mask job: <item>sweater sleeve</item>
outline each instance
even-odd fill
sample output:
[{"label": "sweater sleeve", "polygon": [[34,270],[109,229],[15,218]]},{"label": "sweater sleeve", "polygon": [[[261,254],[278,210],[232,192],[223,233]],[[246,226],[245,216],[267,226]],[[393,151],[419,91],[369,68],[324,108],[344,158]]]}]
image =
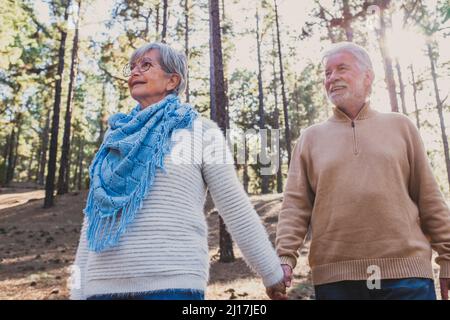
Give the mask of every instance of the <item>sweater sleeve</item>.
[{"label": "sweater sleeve", "polygon": [[85,283],[86,265],[88,256],[88,252],[86,236],[87,223],[87,219],[84,215],[80,238],[75,258],[74,264],[72,265],[72,269],[70,293],[70,300],[85,300],[86,298],[84,293]]},{"label": "sweater sleeve", "polygon": [[307,232],[312,212],[314,200],[314,195],[307,176],[307,160],[305,144],[305,132],[300,137],[294,148],[288,173],[282,206],[279,216],[277,228],[276,245],[277,252],[283,264],[287,264],[295,268],[298,257],[298,251],[303,242]]},{"label": "sweater sleeve", "polygon": [[261,277],[265,286],[269,287],[282,281],[283,273],[279,259],[257,214],[237,177],[231,153],[221,131],[215,123],[209,120],[204,120],[203,143],[203,154],[202,173],[216,207],[233,239],[241,251],[247,264]]},{"label": "sweater sleeve", "polygon": [[411,122],[409,127],[410,137],[410,152],[409,156],[410,166],[410,173],[409,190],[411,198],[418,206],[421,225],[423,231],[431,240],[431,246],[438,254],[436,261],[440,266],[440,278],[450,278],[450,211],[441,192],[438,184],[433,174],[432,169],[429,163],[423,142],[417,129]]}]

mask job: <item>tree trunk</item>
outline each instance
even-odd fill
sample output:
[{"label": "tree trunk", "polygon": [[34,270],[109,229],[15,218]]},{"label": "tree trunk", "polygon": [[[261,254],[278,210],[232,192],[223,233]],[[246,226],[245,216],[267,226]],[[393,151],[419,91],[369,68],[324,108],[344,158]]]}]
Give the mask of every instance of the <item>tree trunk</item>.
[{"label": "tree trunk", "polygon": [[23,117],[22,113],[18,112],[14,120],[13,124],[14,126],[11,132],[8,156],[8,164],[6,168],[6,180],[5,182],[7,186],[12,180],[13,181],[15,170],[17,164],[18,152],[19,140],[21,132],[22,122],[22,117]]},{"label": "tree trunk", "polygon": [[[226,109],[226,98],[224,82],[223,61],[222,57],[221,36],[219,5],[218,0],[209,0],[210,31],[211,39],[211,64],[213,72],[213,76],[211,79],[213,82],[211,94],[211,101],[214,101],[215,109],[215,118],[213,118],[221,129],[225,132],[227,126]],[[223,221],[219,216],[220,232],[219,236],[220,240],[220,256],[219,261],[224,262],[230,262],[234,261],[233,243],[230,235],[227,231]]]},{"label": "tree trunk", "polygon": [[156,15],[155,24],[156,34],[159,36],[160,17],[160,5],[158,2],[156,5]]},{"label": "tree trunk", "polygon": [[385,79],[387,87],[389,94],[390,103],[392,112],[397,112],[399,111],[398,107],[398,103],[393,69],[392,64],[392,60],[388,51],[386,43],[386,30],[385,11],[383,8],[380,12],[380,25],[378,39],[381,54],[383,59],[383,63],[385,72]]},{"label": "tree trunk", "polygon": [[[189,62],[189,10],[190,12],[189,0],[185,0],[184,4],[184,8],[185,28],[185,53],[187,61],[188,64]],[[189,76],[189,67],[186,76],[186,88],[185,92],[186,98],[186,102],[189,103],[190,101],[189,77]]]},{"label": "tree trunk", "polygon": [[400,94],[401,101],[402,111],[404,115],[408,115],[407,108],[406,110],[405,93],[405,89],[402,77],[400,64],[399,63],[398,59],[396,59],[396,67],[399,84]]},{"label": "tree trunk", "polygon": [[351,25],[353,19],[352,15],[350,11],[349,0],[342,0],[343,6],[343,27],[346,35],[347,41],[352,42],[353,40],[353,29]]},{"label": "tree trunk", "polygon": [[433,81],[437,109],[439,117],[443,144],[447,173],[448,182],[450,188],[450,160],[449,151],[448,140],[446,132],[446,129],[442,107],[442,101],[439,94],[439,90],[437,82],[437,75],[435,67],[435,62],[434,60],[432,48],[430,43],[427,43],[427,50],[431,68],[431,73]]},{"label": "tree trunk", "polygon": [[83,153],[84,142],[82,138],[80,136],[79,144],[78,163],[78,171],[77,184],[77,188],[78,190],[82,190],[82,183],[83,169],[84,151]]},{"label": "tree trunk", "polygon": [[[259,16],[258,8],[256,8],[256,37],[257,51],[258,73],[258,102],[259,126],[260,130],[265,129],[265,121],[264,98],[262,75],[261,49],[261,39],[259,21],[260,17]],[[261,179],[261,193],[265,194],[269,193],[269,179],[268,175],[262,174],[262,163],[260,160],[259,168]],[[267,139],[263,139],[263,135],[260,135],[260,154],[263,158],[267,158],[266,145],[267,147]]]},{"label": "tree trunk", "polygon": [[168,0],[163,0],[163,23],[161,37],[161,42],[165,43],[166,41],[168,17]]},{"label": "tree trunk", "polygon": [[16,138],[15,136],[14,145],[13,160],[11,168],[11,173],[9,182],[13,180],[15,171],[17,164],[19,155],[18,152],[19,145],[19,141],[22,131],[23,114],[20,111],[17,116],[15,126],[16,124],[17,129]]},{"label": "tree trunk", "polygon": [[28,168],[27,180],[30,182],[32,181],[32,177],[33,175],[32,170],[33,162],[36,152],[36,148],[32,147],[29,163]]},{"label": "tree trunk", "polygon": [[413,66],[412,63],[409,67],[411,72],[412,81],[413,91],[414,104],[416,120],[416,124],[419,131],[420,129],[420,116],[417,101],[417,84],[415,80],[414,69],[413,71]]},{"label": "tree trunk", "polygon": [[[280,126],[279,118],[278,97],[278,89],[277,80],[276,65],[275,56],[273,56],[272,64],[273,72],[273,80],[274,102],[275,103],[274,110],[274,129],[279,130]],[[277,192],[282,194],[283,190],[283,186],[282,165],[282,159],[281,155],[282,153],[281,144],[279,144],[279,150],[277,150],[278,154],[278,159],[277,182]],[[276,52],[275,34],[273,32],[273,42],[272,40],[273,48],[273,52]]]},{"label": "tree trunk", "polygon": [[61,195],[67,193],[69,190],[69,164],[70,146],[71,126],[71,122],[73,102],[72,100],[76,75],[78,66],[78,57],[77,59],[78,51],[79,23],[79,18],[81,6],[81,0],[78,0],[78,12],[72,50],[71,57],[71,62],[69,82],[65,118],[65,123],[63,137],[63,141],[59,171],[57,194]]},{"label": "tree trunk", "polygon": [[13,126],[7,140],[6,150],[5,157],[5,168],[4,183],[5,185],[9,185],[9,183],[12,179],[11,174],[12,176],[12,172],[11,167],[12,167],[14,154],[13,155],[14,150],[15,132],[15,127]]},{"label": "tree trunk", "polygon": [[99,137],[97,141],[97,145],[99,148],[103,141],[106,130],[105,125],[105,119],[106,113],[105,115],[106,109],[106,85],[104,82],[102,89],[102,101],[101,108],[98,121],[99,125]]},{"label": "tree trunk", "polygon": [[41,138],[41,147],[39,163],[40,162],[39,168],[38,179],[38,184],[40,185],[44,185],[45,169],[47,161],[47,153],[49,138],[50,119],[51,115],[51,107],[47,109],[47,113],[46,117],[44,130],[43,130]]},{"label": "tree trunk", "polygon": [[282,59],[281,46],[280,34],[279,21],[278,13],[277,0],[274,0],[275,12],[276,31],[277,35],[278,55],[279,59],[280,71],[280,78],[282,94],[283,108],[284,117],[285,131],[286,148],[288,155],[288,166],[290,165],[291,157],[291,134],[289,124],[288,103],[286,95],[284,75],[284,71]]},{"label": "tree trunk", "polygon": [[[59,125],[60,109],[61,95],[62,81],[64,66],[64,62],[65,46],[67,35],[67,33],[64,26],[61,32],[60,45],[58,53],[58,62],[57,77],[55,87],[55,94],[53,110],[53,114],[49,155],[46,183],[46,189],[44,203],[44,208],[52,207],[54,203],[54,186],[56,170],[56,163]],[[64,22],[68,23],[69,9],[71,0],[67,0],[64,15]]]}]

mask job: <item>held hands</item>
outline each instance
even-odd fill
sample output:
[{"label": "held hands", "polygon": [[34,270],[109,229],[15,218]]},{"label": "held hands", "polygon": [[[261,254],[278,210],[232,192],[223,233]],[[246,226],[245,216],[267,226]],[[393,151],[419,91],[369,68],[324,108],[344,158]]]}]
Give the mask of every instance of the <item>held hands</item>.
[{"label": "held hands", "polygon": [[288,298],[286,294],[286,287],[290,287],[291,286],[292,278],[292,269],[289,265],[285,264],[282,264],[281,266],[283,270],[284,276],[283,280],[273,286],[266,288],[266,292],[270,299],[275,300],[287,300]]},{"label": "held hands", "polygon": [[440,288],[442,300],[448,300],[448,293],[450,286],[450,278],[440,278]]}]

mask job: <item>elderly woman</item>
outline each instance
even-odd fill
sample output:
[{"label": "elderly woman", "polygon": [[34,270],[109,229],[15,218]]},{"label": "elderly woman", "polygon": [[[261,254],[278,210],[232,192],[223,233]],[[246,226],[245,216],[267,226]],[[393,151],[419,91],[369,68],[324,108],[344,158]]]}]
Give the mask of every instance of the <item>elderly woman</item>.
[{"label": "elderly woman", "polygon": [[[215,123],[202,117],[189,105],[181,103],[178,95],[184,91],[187,71],[186,56],[161,43],[150,43],[136,50],[131,57],[129,67],[125,70],[131,95],[139,104],[128,114],[114,114],[109,120],[109,129],[90,167],[90,177],[91,181],[80,240],[74,265],[76,278],[72,278],[71,299],[204,299],[209,273],[209,262],[207,238],[207,227],[203,211],[203,206],[208,188],[219,212],[232,236],[241,250],[248,265],[261,276],[270,298],[286,298],[277,292],[285,290],[280,262],[256,213],[238,180],[232,163],[224,163],[218,155],[223,154],[224,139]],[[181,161],[177,150],[188,150],[190,161]],[[206,140],[204,132],[216,132]],[[192,136],[188,139],[179,139],[186,133]],[[225,154],[230,154],[226,147]]]}]

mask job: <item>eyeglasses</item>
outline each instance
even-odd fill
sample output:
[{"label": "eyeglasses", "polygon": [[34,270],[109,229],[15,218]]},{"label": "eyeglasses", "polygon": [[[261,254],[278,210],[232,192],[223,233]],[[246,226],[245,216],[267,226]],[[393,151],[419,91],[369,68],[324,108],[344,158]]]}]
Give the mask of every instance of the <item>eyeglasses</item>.
[{"label": "eyeglasses", "polygon": [[136,62],[138,63],[128,63],[124,66],[123,71],[123,75],[126,77],[130,77],[135,67],[139,68],[137,70],[141,73],[143,73],[147,71],[152,67],[156,67],[157,66],[152,60],[148,59],[141,59],[143,60]]}]

